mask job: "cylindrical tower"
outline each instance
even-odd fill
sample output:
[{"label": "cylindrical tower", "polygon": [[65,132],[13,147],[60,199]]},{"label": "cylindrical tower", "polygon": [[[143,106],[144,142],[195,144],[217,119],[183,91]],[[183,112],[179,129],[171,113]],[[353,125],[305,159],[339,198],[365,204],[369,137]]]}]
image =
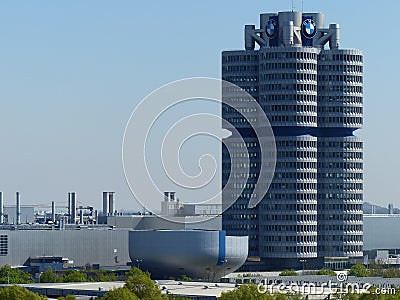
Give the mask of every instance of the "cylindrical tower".
[{"label": "cylindrical tower", "polygon": [[[222,197],[224,202],[232,203],[232,199],[237,201],[225,211],[222,217],[224,225],[224,229],[232,235],[243,236],[249,236],[249,256],[259,256],[259,230],[257,212],[257,208],[248,208],[250,198],[253,194],[257,180],[257,176],[251,176],[245,185],[235,183],[231,186],[224,188]],[[222,55],[223,64],[222,69],[223,79],[239,86],[251,95],[254,99],[258,100],[258,86],[259,56],[258,51],[250,50],[245,51],[234,51],[224,52]],[[224,142],[230,145],[230,149],[235,149],[233,155],[236,164],[242,164],[249,163],[250,174],[257,174],[261,161],[260,147],[258,139],[249,130],[249,134],[242,136],[244,143],[239,139],[232,136],[225,140]],[[242,122],[242,118],[241,114],[233,109],[228,105],[222,105],[222,117],[230,123],[234,125],[238,130],[245,130],[251,127],[247,122]],[[222,149],[222,185],[225,186],[230,176],[241,176],[241,174],[231,174],[231,158],[227,149],[223,144]],[[243,99],[232,99],[228,101],[243,101]],[[242,109],[248,109],[244,103]],[[257,112],[255,110],[254,115],[256,119]],[[238,96],[234,92],[233,97]],[[228,97],[224,93],[222,97]]]},{"label": "cylindrical tower", "polygon": [[354,131],[361,128],[363,123],[363,78],[362,74],[363,68],[363,59],[361,51],[357,50],[337,50],[325,50],[321,52],[319,56],[318,73],[318,127],[322,129],[332,128],[329,133],[326,129],[324,135],[329,134],[347,136],[352,135]]},{"label": "cylindrical tower", "polygon": [[[276,136],[277,152],[277,165],[274,179],[267,195],[259,207],[261,240],[260,245],[263,250],[263,258],[269,258],[292,259],[293,268],[299,265],[297,259],[317,258],[317,138],[310,136]],[[270,264],[275,261],[279,264],[279,260],[271,260]]]},{"label": "cylindrical tower", "polygon": [[269,119],[272,126],[280,132],[274,131],[276,135],[284,134],[297,135],[307,132],[307,127],[317,127],[317,59],[319,50],[315,48],[294,47],[280,48],[273,47],[260,49],[259,102]]},{"label": "cylindrical tower", "polygon": [[363,146],[362,140],[353,136],[347,137],[318,137],[318,144],[318,250],[320,256],[329,257],[357,257],[362,256],[363,236],[363,224],[362,220],[363,212],[363,160],[362,156]]},{"label": "cylindrical tower", "polygon": [[267,196],[259,206],[260,226],[260,246],[263,251],[262,256],[279,265],[281,259],[290,260],[293,267],[299,267],[301,259],[317,258],[317,138],[311,135],[310,128],[317,128],[317,71],[319,50],[315,48],[295,47],[288,47],[282,48],[272,47],[260,49],[260,59],[259,102],[272,124],[276,140],[277,154],[277,162],[275,176]]},{"label": "cylindrical tower", "polygon": [[363,111],[363,79],[362,75],[363,61],[361,52],[357,50],[335,50],[323,50],[319,56],[318,79],[318,197],[318,252],[321,257],[359,257],[363,255],[362,249],[363,243],[362,209],[363,197],[363,145],[362,140],[354,136],[354,131],[362,127],[363,121],[362,117]]}]

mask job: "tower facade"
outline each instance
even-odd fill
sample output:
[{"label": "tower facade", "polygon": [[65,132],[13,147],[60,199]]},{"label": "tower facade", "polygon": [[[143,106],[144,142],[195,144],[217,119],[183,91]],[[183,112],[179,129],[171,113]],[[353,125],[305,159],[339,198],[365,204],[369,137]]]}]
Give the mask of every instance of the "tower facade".
[{"label": "tower facade", "polygon": [[222,117],[234,125],[241,134],[246,145],[234,144],[234,153],[228,153],[226,147],[222,149],[222,182],[225,187],[229,176],[237,177],[241,174],[231,174],[231,156],[249,155],[250,173],[246,186],[226,186],[223,193],[223,200],[231,200],[232,196],[238,199],[223,215],[223,228],[229,235],[249,235],[249,256],[253,257],[259,270],[309,267],[341,267],[349,261],[362,257],[362,208],[363,184],[362,141],[353,134],[362,126],[362,70],[363,59],[360,51],[339,49],[340,29],[336,23],[325,29],[323,13],[280,12],[260,15],[260,28],[256,29],[254,25],[245,25],[245,50],[222,52],[222,78],[241,87],[255,98],[269,119],[275,136],[277,154],[276,171],[270,188],[257,207],[250,209],[247,205],[250,198],[257,198],[257,179],[261,158],[258,140],[240,119],[240,112],[231,110],[226,106],[222,106]]}]

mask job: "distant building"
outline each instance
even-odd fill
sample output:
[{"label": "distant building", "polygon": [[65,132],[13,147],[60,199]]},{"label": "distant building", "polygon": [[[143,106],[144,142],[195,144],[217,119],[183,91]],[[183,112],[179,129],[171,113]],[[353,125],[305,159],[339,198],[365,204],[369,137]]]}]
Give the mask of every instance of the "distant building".
[{"label": "distant building", "polygon": [[169,217],[167,219],[154,215],[117,215],[115,216],[99,217],[100,224],[106,224],[110,226],[114,226],[121,229],[144,230],[161,230],[166,229],[174,230],[187,229],[210,230],[221,230],[222,226],[222,216],[217,216],[210,218],[202,216],[187,216]]},{"label": "distant building", "polygon": [[168,217],[176,217],[203,216],[207,216],[209,217],[214,216],[218,216],[222,214],[222,204],[203,204],[183,203],[178,200],[175,196],[175,192],[165,192],[164,195],[165,195],[164,199],[161,203],[161,216]]},{"label": "distant building", "polygon": [[[23,223],[28,223],[32,224],[36,221],[35,220],[34,206],[28,205],[21,205],[20,208],[20,222]],[[15,204],[10,206],[4,206],[4,223],[12,224],[16,224],[16,208]]]},{"label": "distant building", "polygon": [[[378,251],[387,251],[387,255],[394,256],[400,255],[400,235],[398,234],[398,230],[400,227],[400,214],[384,215],[383,214],[377,215],[370,215],[364,214],[364,252],[368,255],[371,260],[378,256]],[[396,261],[400,267],[400,259]]]},{"label": "distant building", "polygon": [[124,215],[116,214],[98,217],[99,224],[105,224],[121,228],[137,230],[172,230],[187,229],[210,230],[222,230],[222,204],[201,204],[181,203],[177,197],[175,192],[165,192],[164,201],[161,202],[161,214],[159,215],[150,214],[136,215]]}]

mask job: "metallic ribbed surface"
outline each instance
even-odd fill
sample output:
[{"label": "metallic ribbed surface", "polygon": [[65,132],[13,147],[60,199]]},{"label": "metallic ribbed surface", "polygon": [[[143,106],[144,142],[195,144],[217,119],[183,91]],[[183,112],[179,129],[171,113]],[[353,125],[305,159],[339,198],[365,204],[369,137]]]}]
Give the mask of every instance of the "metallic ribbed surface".
[{"label": "metallic ribbed surface", "polygon": [[274,179],[266,197],[259,206],[260,238],[260,248],[265,258],[317,258],[317,138],[310,136],[277,136],[276,140],[278,153],[277,165]]},{"label": "metallic ribbed surface", "polygon": [[363,78],[362,74],[363,68],[363,58],[360,50],[336,50],[325,50],[320,52],[318,66],[318,126],[325,128],[347,128],[355,130],[361,128],[363,123],[362,117],[363,109]]},{"label": "metallic ribbed surface", "polygon": [[363,213],[362,209],[363,197],[363,168],[362,149],[363,145],[361,139],[353,137],[319,137],[318,162],[318,251],[320,256],[346,256],[353,257],[362,255],[363,237]]},{"label": "metallic ribbed surface", "polygon": [[8,236],[8,255],[0,255],[0,265],[23,265],[27,261],[29,257],[46,256],[61,256],[70,260],[76,266],[84,266],[88,263],[93,264],[99,264],[103,266],[110,266],[125,265],[130,262],[128,244],[128,230],[64,230],[66,231],[54,230],[50,231],[46,230],[0,230],[0,236]]},{"label": "metallic ribbed surface", "polygon": [[320,256],[349,257],[361,256],[363,248],[363,229],[362,214],[363,192],[363,145],[362,140],[352,135],[354,131],[362,127],[363,83],[362,73],[363,69],[363,58],[360,50],[322,50],[319,56],[318,77],[318,125],[322,132],[318,140],[318,251]]},{"label": "metallic ribbed surface", "polygon": [[259,52],[259,102],[270,121],[272,126],[317,127],[317,59],[319,50],[315,48],[294,47],[281,49],[276,47],[270,48],[262,48]]}]

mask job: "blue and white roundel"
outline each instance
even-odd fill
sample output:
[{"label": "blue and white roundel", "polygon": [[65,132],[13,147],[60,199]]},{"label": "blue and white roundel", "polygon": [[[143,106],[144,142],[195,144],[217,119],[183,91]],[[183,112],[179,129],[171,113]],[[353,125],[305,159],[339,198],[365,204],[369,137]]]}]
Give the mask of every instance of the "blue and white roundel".
[{"label": "blue and white roundel", "polygon": [[302,29],[303,35],[307,38],[313,38],[315,35],[317,31],[317,29],[315,23],[312,19],[307,19],[303,22]]},{"label": "blue and white roundel", "polygon": [[273,38],[276,34],[278,29],[277,30],[276,21],[272,19],[268,21],[266,27],[266,33],[269,38]]}]

